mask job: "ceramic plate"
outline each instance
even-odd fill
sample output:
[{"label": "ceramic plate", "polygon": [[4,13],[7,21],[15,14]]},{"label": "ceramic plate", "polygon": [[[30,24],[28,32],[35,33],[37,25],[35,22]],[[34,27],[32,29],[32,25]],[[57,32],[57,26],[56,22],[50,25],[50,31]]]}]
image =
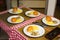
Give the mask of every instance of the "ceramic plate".
[{"label": "ceramic plate", "polygon": [[30,17],[36,17],[40,15],[39,11],[38,14],[39,15],[36,15],[32,14],[34,10],[30,10],[32,11],[28,11],[24,14],[27,16]]},{"label": "ceramic plate", "polygon": [[[9,17],[8,16],[7,21],[10,23],[20,23],[24,21],[24,18],[22,16],[16,15],[14,15]],[[18,19],[14,19],[12,22],[12,18],[16,18]],[[20,18],[17,18],[18,17]],[[15,20],[15,21],[14,22],[14,20]]]},{"label": "ceramic plate", "polygon": [[46,20],[46,18],[45,16],[42,20],[42,22],[46,24],[47,25],[52,26],[56,26],[60,24],[60,21],[57,19],[53,17],[51,17],[53,21],[54,21],[58,22],[53,24],[48,24]]},{"label": "ceramic plate", "polygon": [[9,13],[13,14],[18,14],[23,12],[23,10],[18,8],[19,12],[18,10],[16,13],[13,12],[13,9],[8,10]]},{"label": "ceramic plate", "polygon": [[[27,36],[32,37],[39,37],[43,35],[44,35],[45,31],[43,27],[40,26],[35,24],[30,24],[32,25],[27,25],[23,30],[23,31]],[[34,29],[36,31],[32,32],[28,32],[27,30],[29,26],[35,26],[39,29],[35,29],[37,30]],[[38,33],[35,35],[34,32]],[[31,30],[30,29],[30,31],[31,31]]]}]

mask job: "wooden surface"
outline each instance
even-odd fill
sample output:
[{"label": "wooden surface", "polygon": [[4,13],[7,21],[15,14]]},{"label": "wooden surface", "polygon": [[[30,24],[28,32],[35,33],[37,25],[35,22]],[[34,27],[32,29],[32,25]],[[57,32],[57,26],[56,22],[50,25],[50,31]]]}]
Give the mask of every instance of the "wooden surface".
[{"label": "wooden surface", "polygon": [[[8,13],[0,15],[0,20],[4,21],[8,26],[16,25],[17,24],[12,24],[8,22],[7,23],[7,19],[9,16],[13,16],[15,14]],[[23,12],[19,14],[16,14],[21,16],[24,17],[24,21],[28,20],[29,19],[31,18],[29,16],[28,18],[25,14],[26,10],[27,11],[29,10],[25,8],[22,8]]]},{"label": "wooden surface", "polygon": [[[23,28],[20,28],[17,30],[28,38],[28,40],[49,40],[45,38],[45,36],[49,32],[55,28],[57,27],[60,27],[60,25],[53,27],[53,26],[48,26],[42,23],[41,20],[35,21],[41,24],[40,25],[42,25],[44,27],[45,30],[45,34],[42,36],[37,38],[32,38],[27,36],[23,33],[23,29],[24,27]],[[0,20],[3,20],[7,25],[11,26],[16,24],[11,24],[7,22],[7,19],[9,16],[12,16],[13,14],[7,13],[2,15],[0,15]],[[30,19],[30,17],[28,17],[25,14],[26,11],[28,11],[28,9],[25,8],[22,8],[23,9],[23,13],[19,14],[19,15],[23,16],[25,18],[25,20],[27,20]],[[57,37],[52,40],[57,40]],[[33,24],[33,23],[32,23]],[[43,25],[44,25],[44,26]]]},{"label": "wooden surface", "polygon": [[[49,26],[48,26],[44,24],[40,21],[42,20],[38,20],[38,21],[35,22],[39,22],[41,26],[42,25],[44,25],[46,26],[43,26],[45,30],[45,34],[43,36],[35,38],[29,37],[26,35],[25,35],[23,31],[24,27],[22,28],[20,28],[17,30],[28,38],[28,40],[47,40],[49,39],[45,38],[45,35],[49,32],[55,28],[57,27]],[[52,40],[57,40],[57,37],[56,37]],[[60,27],[60,25],[57,26]],[[33,23],[32,22],[32,24],[33,24]]]}]

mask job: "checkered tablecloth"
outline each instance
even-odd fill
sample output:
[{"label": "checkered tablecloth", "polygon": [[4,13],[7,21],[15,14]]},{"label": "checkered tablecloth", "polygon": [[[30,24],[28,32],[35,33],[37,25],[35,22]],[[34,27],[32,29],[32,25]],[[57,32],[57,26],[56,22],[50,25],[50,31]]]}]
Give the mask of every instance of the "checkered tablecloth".
[{"label": "checkered tablecloth", "polygon": [[20,33],[19,34],[16,30],[18,29],[15,30],[11,28],[2,21],[0,19],[0,26],[6,33],[7,31],[7,33],[9,36],[10,37],[9,40],[27,40],[27,38],[23,35]]},{"label": "checkered tablecloth", "polygon": [[[18,31],[16,30],[19,28],[21,28],[25,26],[34,22],[43,18],[44,17],[46,16],[43,14],[41,14],[41,15],[35,18],[32,18],[21,23],[16,25],[14,25],[11,27],[10,27],[1,20],[0,21],[0,26],[4,31],[5,29],[5,33],[6,31],[10,38],[8,39],[10,40],[28,40],[28,38],[23,35]],[[0,14],[3,14],[7,12],[8,11],[3,11],[5,12],[0,12]],[[23,6],[22,5],[22,7],[23,7]],[[21,8],[21,7],[20,6],[20,8]],[[28,7],[28,9],[29,9],[29,8]]]},{"label": "checkered tablecloth", "polygon": [[[15,34],[16,34],[20,35],[21,33],[16,29],[21,28],[23,27],[36,21],[39,20],[45,16],[46,15],[41,14],[41,15],[35,18],[30,19],[25,21],[22,23],[12,26],[11,28],[15,30],[12,30],[16,32]],[[25,36],[26,40],[29,40],[26,38]]]}]

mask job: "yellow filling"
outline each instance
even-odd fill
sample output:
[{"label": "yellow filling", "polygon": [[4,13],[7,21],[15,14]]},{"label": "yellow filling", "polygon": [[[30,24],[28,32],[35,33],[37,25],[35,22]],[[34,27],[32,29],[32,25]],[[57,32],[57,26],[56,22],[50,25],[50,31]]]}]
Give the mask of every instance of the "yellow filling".
[{"label": "yellow filling", "polygon": [[32,32],[36,30],[38,30],[40,29],[36,26],[29,26],[27,29],[28,32]]},{"label": "yellow filling", "polygon": [[52,21],[48,22],[50,21],[47,21],[47,24],[54,24],[54,22]]},{"label": "yellow filling", "polygon": [[38,12],[37,11],[33,11],[29,13],[32,15],[38,15]]},{"label": "yellow filling", "polygon": [[17,11],[18,13],[22,11],[18,9]]},{"label": "yellow filling", "polygon": [[35,11],[31,11],[30,14],[33,15],[33,12]]},{"label": "yellow filling", "polygon": [[16,22],[21,22],[22,20],[21,19],[17,19]]}]

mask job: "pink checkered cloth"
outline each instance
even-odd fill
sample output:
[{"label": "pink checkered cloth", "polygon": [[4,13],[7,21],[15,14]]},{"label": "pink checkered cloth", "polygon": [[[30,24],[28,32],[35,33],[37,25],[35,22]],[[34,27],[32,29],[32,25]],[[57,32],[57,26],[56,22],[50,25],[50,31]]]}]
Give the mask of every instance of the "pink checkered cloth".
[{"label": "pink checkered cloth", "polygon": [[26,36],[23,36],[20,32],[20,35],[16,30],[9,28],[9,26],[4,23],[4,22],[0,20],[0,26],[9,36],[10,37],[9,40],[26,40],[28,39],[24,37]]},{"label": "pink checkered cloth", "polygon": [[41,14],[41,15],[35,18],[32,18],[26,21],[25,21],[22,23],[15,25],[12,26],[12,29],[17,29],[21,27],[23,27],[34,22],[43,18],[44,17],[46,16],[43,14]]},{"label": "pink checkered cloth", "polygon": [[42,14],[41,15],[35,18],[34,18],[27,20],[20,24],[15,25],[10,28],[14,29],[17,33],[18,31],[18,35],[22,34],[17,30],[17,29],[21,28],[25,26],[34,22],[43,18],[44,17],[46,16]]},{"label": "pink checkered cloth", "polygon": [[[34,18],[27,20],[22,23],[15,25],[14,25],[11,27],[10,27],[4,23],[4,22],[0,20],[0,27],[4,30],[6,31],[4,32],[8,32],[6,33],[10,36],[9,40],[28,40],[28,38],[23,35],[18,31],[16,30],[19,28],[21,28],[25,26],[34,22],[43,18],[44,17],[46,16],[43,14],[41,14],[41,15],[35,18]],[[0,14],[5,14],[3,13],[8,11],[6,11],[2,12]],[[33,9],[27,8],[31,10]],[[23,5],[22,7],[24,7]],[[20,8],[21,8],[21,7],[20,6]]]}]

